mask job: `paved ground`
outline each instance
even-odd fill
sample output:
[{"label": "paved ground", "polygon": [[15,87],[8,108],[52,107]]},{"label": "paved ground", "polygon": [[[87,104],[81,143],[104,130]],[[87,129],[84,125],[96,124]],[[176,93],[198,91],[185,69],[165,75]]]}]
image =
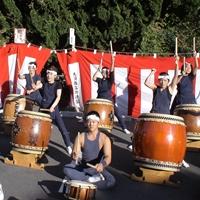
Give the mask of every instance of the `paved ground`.
[{"label": "paved ground", "polygon": [[[132,153],[127,149],[127,145],[130,144],[130,137],[121,132],[120,128],[119,128],[116,123],[110,136],[113,141],[113,158],[111,166],[109,168],[110,172],[114,174],[117,180],[117,186],[110,191],[97,191],[96,199],[101,200],[109,200],[113,199],[118,200],[126,199],[127,200],[131,199],[144,200],[155,200],[159,199],[166,200],[170,199],[171,200],[200,200],[200,191],[199,187],[200,183],[200,152],[187,152],[186,155],[185,160],[190,163],[190,168],[182,168],[180,172],[175,174],[174,179],[177,180],[181,180],[179,187],[175,187],[163,185],[159,185],[133,181],[128,177],[135,169],[132,157]],[[70,158],[66,155],[63,142],[60,134],[56,127],[54,127],[48,151],[45,155],[42,161],[45,163],[45,170],[38,170],[10,165],[4,163],[3,160],[9,153],[11,149],[10,142],[10,136],[6,134],[7,130],[6,130],[0,134],[0,153],[1,151],[0,160],[1,158],[0,167],[0,182],[2,183],[5,196],[5,200],[45,200],[64,199],[63,195],[58,193],[59,188],[63,177],[62,169],[65,163],[70,162]],[[71,132],[72,142],[78,131],[84,130],[82,123],[79,123],[75,117],[74,112],[67,117],[63,117],[68,128]],[[133,129],[134,121],[129,118],[127,124],[130,130]]]}]

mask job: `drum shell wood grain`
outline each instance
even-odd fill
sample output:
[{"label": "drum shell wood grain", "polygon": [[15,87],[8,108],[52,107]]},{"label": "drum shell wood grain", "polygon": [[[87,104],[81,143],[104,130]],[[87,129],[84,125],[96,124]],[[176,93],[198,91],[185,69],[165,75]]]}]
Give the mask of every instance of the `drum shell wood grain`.
[{"label": "drum shell wood grain", "polygon": [[23,97],[22,95],[14,94],[8,94],[4,102],[3,113],[3,122],[7,124],[13,124],[17,116],[17,113],[23,110],[28,110],[32,111],[40,108],[35,104],[31,99]]},{"label": "drum shell wood grain", "polygon": [[100,129],[104,129],[110,132],[111,131],[112,131],[114,120],[114,107],[112,101],[107,100],[98,98],[99,99],[92,99],[86,102],[86,104],[84,106],[84,116],[91,111],[95,111],[99,113],[100,117],[100,121],[99,126]]},{"label": "drum shell wood grain", "polygon": [[[68,199],[87,200],[93,200],[95,199],[96,191],[96,186],[92,184],[85,182],[85,183],[81,181],[75,181],[71,184],[72,183],[68,183],[69,189],[68,193],[67,195]],[[81,184],[81,182],[83,183],[85,184]]]},{"label": "drum shell wood grain", "polygon": [[[134,132],[133,149],[133,153],[135,161],[138,165],[150,168],[163,170],[170,171],[179,171],[180,167],[185,155],[186,147],[186,128],[182,119],[181,123],[173,121],[173,118],[169,115],[163,115],[167,118],[165,119],[158,115],[154,115],[149,113],[147,119],[145,116],[138,119],[135,126]],[[167,117],[171,118],[169,121]]]},{"label": "drum shell wood grain", "polygon": [[40,154],[47,149],[51,134],[51,128],[52,130],[50,115],[35,112],[31,111],[25,111],[25,110],[18,113],[15,123],[13,126],[12,135],[12,142],[13,148],[17,150],[22,152]]},{"label": "drum shell wood grain", "polygon": [[182,104],[178,106],[177,106],[174,112],[175,115],[180,116],[184,118],[184,121],[186,125],[187,138],[193,140],[200,140],[200,106],[196,104]]}]

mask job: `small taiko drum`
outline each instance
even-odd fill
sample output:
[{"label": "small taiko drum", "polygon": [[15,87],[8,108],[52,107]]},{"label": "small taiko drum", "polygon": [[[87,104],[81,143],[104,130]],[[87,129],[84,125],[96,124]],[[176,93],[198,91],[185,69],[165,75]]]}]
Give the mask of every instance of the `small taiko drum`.
[{"label": "small taiko drum", "polygon": [[36,154],[40,154],[44,153],[47,149],[51,134],[51,125],[52,119],[51,121],[50,115],[42,113],[23,110],[25,111],[20,111],[17,116],[16,120],[13,126],[12,133],[12,145],[14,150],[22,152]]},{"label": "small taiko drum", "polygon": [[136,122],[133,133],[134,133],[133,147],[133,154],[134,160],[136,165],[144,167],[166,171],[179,171],[183,161],[186,149],[186,128],[184,123],[184,119],[181,117],[171,115],[163,114],[149,113],[145,113],[140,115]]},{"label": "small taiko drum", "polygon": [[184,121],[186,125],[187,139],[194,140],[200,140],[200,105],[194,104],[181,104],[175,107],[174,114],[180,116],[184,118]]},{"label": "small taiko drum", "polygon": [[3,119],[2,121],[6,124],[13,124],[17,116],[17,113],[22,110],[29,110],[31,111],[39,109],[39,106],[33,101],[27,97],[23,96],[24,95],[14,94],[9,94],[5,99],[4,103],[3,112]]},{"label": "small taiko drum", "polygon": [[114,119],[114,107],[112,101],[104,99],[98,98],[96,99],[94,99],[88,100],[84,106],[84,116],[91,111],[95,111],[99,113],[100,117],[100,121],[99,126],[100,129],[104,129],[110,132],[112,131]]},{"label": "small taiko drum", "polygon": [[68,199],[79,200],[91,200],[95,199],[96,191],[96,186],[93,184],[87,182],[75,180],[70,180],[72,181],[67,182],[68,190],[67,195],[66,195]]}]

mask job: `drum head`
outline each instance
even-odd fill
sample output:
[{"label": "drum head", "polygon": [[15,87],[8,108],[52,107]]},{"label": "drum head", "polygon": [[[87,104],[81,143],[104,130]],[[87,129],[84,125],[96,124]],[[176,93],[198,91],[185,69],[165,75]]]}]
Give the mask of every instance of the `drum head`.
[{"label": "drum head", "polygon": [[142,113],[139,117],[139,119],[153,119],[168,120],[183,122],[184,124],[184,119],[181,117],[173,115],[166,114],[154,113]]},{"label": "drum head", "polygon": [[49,114],[47,114],[39,112],[29,111],[27,110],[23,110],[19,112],[18,115],[19,116],[32,116],[34,118],[40,117],[45,118],[48,120],[51,120],[51,118]]},{"label": "drum head", "polygon": [[101,104],[105,103],[108,104],[113,104],[112,101],[105,99],[98,98],[94,99],[91,99],[86,102],[87,104],[94,103],[100,103],[98,104],[103,103]]},{"label": "drum head", "polygon": [[183,110],[194,111],[199,112],[200,110],[200,105],[196,104],[181,104],[176,106],[175,111],[179,110]]},{"label": "drum head", "polygon": [[76,187],[87,188],[96,189],[96,185],[86,182],[77,180],[71,180],[69,183],[70,185]]}]

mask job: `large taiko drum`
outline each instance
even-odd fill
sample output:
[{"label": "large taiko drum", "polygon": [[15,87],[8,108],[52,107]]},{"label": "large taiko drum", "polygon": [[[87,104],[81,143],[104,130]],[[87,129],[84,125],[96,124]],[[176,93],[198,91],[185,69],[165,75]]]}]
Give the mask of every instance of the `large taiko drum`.
[{"label": "large taiko drum", "polygon": [[86,102],[86,104],[84,106],[84,116],[91,111],[96,111],[98,112],[100,116],[100,120],[99,127],[100,129],[104,129],[110,132],[112,131],[114,119],[114,107],[112,101],[104,99],[98,98],[96,99],[92,99]]},{"label": "large taiko drum", "polygon": [[17,113],[22,110],[28,110],[32,111],[35,110],[36,112],[37,108],[39,111],[39,106],[33,101],[27,97],[23,96],[24,95],[14,94],[9,94],[5,99],[4,103],[3,112],[3,122],[6,124],[13,124],[17,116]]},{"label": "large taiko drum", "polygon": [[69,198],[67,199],[80,200],[91,200],[95,199],[96,190],[96,186],[93,184],[87,182],[75,180],[72,180],[66,183],[67,184],[69,189],[68,188],[68,193],[65,195]]},{"label": "large taiko drum", "polygon": [[44,153],[47,149],[51,134],[51,125],[52,119],[51,121],[50,115],[42,113],[23,110],[25,111],[20,111],[17,116],[16,120],[13,126],[12,133],[12,145],[14,150],[22,152],[36,154],[40,154]]},{"label": "large taiko drum", "polygon": [[184,119],[181,117],[171,115],[163,114],[149,113],[145,113],[140,115],[136,122],[135,129],[134,127],[133,154],[134,160],[136,165],[144,167],[166,171],[179,171],[185,154],[186,148],[186,128],[184,123]]},{"label": "large taiko drum", "polygon": [[182,104],[175,107],[174,114],[180,116],[184,118],[184,121],[186,125],[187,139],[194,140],[200,140],[200,105],[194,104]]}]

